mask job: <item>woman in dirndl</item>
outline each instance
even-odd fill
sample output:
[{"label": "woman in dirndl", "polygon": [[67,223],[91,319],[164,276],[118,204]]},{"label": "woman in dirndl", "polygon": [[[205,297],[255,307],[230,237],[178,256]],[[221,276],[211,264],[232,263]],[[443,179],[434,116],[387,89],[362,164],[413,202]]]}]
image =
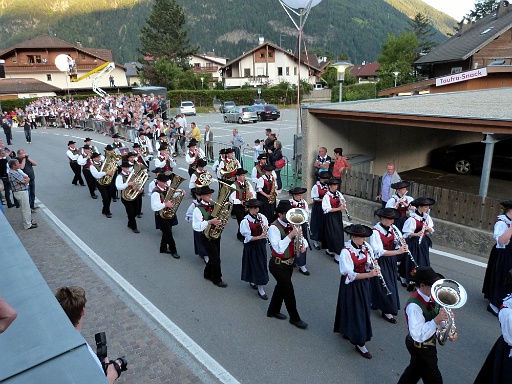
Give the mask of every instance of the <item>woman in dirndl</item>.
[{"label": "woman in dirndl", "polygon": [[486,271],[482,290],[484,297],[489,300],[488,311],[497,316],[499,308],[505,296],[512,293],[512,243],[511,239],[512,235],[512,200],[500,202],[503,207],[503,214],[499,215],[494,226],[494,232],[493,237],[497,241],[491,251]]},{"label": "woman in dirndl", "polygon": [[242,260],[241,280],[248,282],[253,289],[258,290],[258,296],[264,300],[269,300],[263,288],[269,280],[267,265],[267,240],[268,222],[266,217],[259,212],[262,202],[256,199],[250,199],[242,204],[248,209],[248,213],[240,223],[240,232],[244,237],[244,246]]},{"label": "woman in dirndl", "polygon": [[364,344],[372,339],[372,330],[370,316],[371,312],[370,279],[378,275],[378,269],[372,268],[370,260],[373,256],[373,252],[370,246],[365,242],[366,238],[372,235],[372,229],[365,225],[354,224],[345,228],[345,232],[350,235],[351,240],[346,243],[340,254],[339,268],[341,275],[335,320],[334,331],[340,334],[354,345],[357,352],[367,359],[371,360],[372,356]]},{"label": "woman in dirndl", "polygon": [[[403,229],[403,234],[409,249],[413,257],[416,262],[417,266],[430,266],[429,250],[432,246],[432,241],[428,235],[434,232],[434,224],[429,214],[430,206],[435,205],[435,200],[430,198],[421,197],[412,201],[410,204],[415,207],[415,211],[410,213],[410,217],[405,221]],[[404,257],[399,269],[400,277],[403,278],[408,285],[407,290],[411,292],[414,290],[414,282],[410,282],[410,273],[415,267],[412,261],[409,257]]]},{"label": "woman in dirndl", "polygon": [[[274,220],[274,212],[276,205],[277,187],[277,183],[276,179],[273,175],[273,171],[275,170],[275,166],[266,164],[263,168],[265,172],[257,181],[256,186],[257,199],[262,202],[260,209],[260,211],[267,219],[270,222]],[[274,200],[271,203],[271,197]]]},{"label": "woman in dirndl", "polygon": [[326,183],[332,176],[331,172],[326,171],[324,172],[320,172],[318,176],[318,180],[311,190],[310,195],[313,202],[310,221],[311,239],[316,250],[321,250],[320,242],[323,240],[324,224],[324,215],[322,207],[322,201],[325,194],[328,190],[328,187]]},{"label": "woman in dirndl", "polygon": [[322,241],[322,245],[326,250],[326,254],[334,258],[334,262],[339,263],[339,256],[344,244],[342,212],[346,208],[344,196],[338,191],[338,187],[342,180],[335,178],[330,178],[326,183],[328,186],[328,190],[325,194],[322,200],[322,207],[324,214],[324,238]]}]

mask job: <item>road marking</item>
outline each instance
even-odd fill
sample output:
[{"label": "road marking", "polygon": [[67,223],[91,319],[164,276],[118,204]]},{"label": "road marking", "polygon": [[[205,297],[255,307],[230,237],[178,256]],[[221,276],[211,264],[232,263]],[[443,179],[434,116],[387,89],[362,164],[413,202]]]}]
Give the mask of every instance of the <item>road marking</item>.
[{"label": "road marking", "polygon": [[89,247],[48,208],[37,199],[36,200],[40,209],[102,270],[129,295],[156,321],[168,332],[187,350],[210,372],[223,383],[238,384],[239,382],[212,357],[196,343],[180,328],[174,323],[107,263]]},{"label": "road marking", "polygon": [[446,252],[439,250],[431,249],[430,252],[438,255],[453,259],[460,261],[477,266],[479,266],[485,268],[487,267],[487,264],[482,262],[476,261],[471,259],[456,255]]}]

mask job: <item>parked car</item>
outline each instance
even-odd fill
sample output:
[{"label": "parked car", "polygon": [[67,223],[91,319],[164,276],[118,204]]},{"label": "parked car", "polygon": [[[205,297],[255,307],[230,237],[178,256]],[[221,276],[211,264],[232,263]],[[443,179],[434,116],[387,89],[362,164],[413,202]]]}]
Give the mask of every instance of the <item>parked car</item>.
[{"label": "parked car", "polygon": [[272,105],[267,105],[263,106],[252,106],[255,108],[260,108],[257,111],[258,116],[258,120],[262,121],[263,120],[276,120],[281,117],[280,116],[280,111],[276,106]]},{"label": "parked car", "polygon": [[178,108],[178,112],[179,114],[182,113],[185,115],[191,115],[195,116],[196,114],[196,109],[194,103],[191,101],[182,101],[179,107]]},{"label": "parked car", "polygon": [[255,123],[259,120],[256,112],[252,106],[237,106],[229,110],[224,114],[224,122],[236,122],[240,124],[251,121]]},{"label": "parked car", "polygon": [[[451,146],[447,148],[442,148],[438,149],[433,152],[433,163],[441,166],[455,173],[462,174],[478,173],[482,171],[485,148],[485,144],[481,142],[472,142],[469,143]],[[493,173],[508,174],[512,173],[512,153],[509,148],[512,148],[512,138],[508,138],[495,143],[494,148],[492,166],[491,170]]]},{"label": "parked car", "polygon": [[220,113],[226,113],[228,110],[233,108],[237,106],[236,105],[234,101],[226,101],[222,103],[219,109],[220,111]]},{"label": "parked car", "polygon": [[266,101],[263,99],[253,99],[253,103],[251,104],[256,105],[267,105]]}]

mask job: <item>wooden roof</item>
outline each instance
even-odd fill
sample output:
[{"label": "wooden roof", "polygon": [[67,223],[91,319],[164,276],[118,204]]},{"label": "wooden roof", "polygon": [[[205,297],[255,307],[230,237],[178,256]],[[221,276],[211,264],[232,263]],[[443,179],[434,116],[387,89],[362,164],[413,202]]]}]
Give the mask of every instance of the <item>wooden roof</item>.
[{"label": "wooden roof", "polygon": [[46,83],[32,78],[5,78],[0,80],[0,94],[13,94],[26,93],[49,92],[60,92],[61,89],[52,85]]}]

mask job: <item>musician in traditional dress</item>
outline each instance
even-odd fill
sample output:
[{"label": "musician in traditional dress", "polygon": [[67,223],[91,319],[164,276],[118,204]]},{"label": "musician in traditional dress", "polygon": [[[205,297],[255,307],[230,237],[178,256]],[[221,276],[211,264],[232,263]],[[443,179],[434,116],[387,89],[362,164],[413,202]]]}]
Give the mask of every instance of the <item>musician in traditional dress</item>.
[{"label": "musician in traditional dress", "polygon": [[394,225],[401,231],[406,220],[407,220],[409,211],[414,210],[414,207],[409,204],[414,200],[414,198],[406,195],[408,191],[407,190],[410,184],[408,181],[399,181],[399,182],[391,184],[391,188],[396,190],[395,192],[387,202],[386,204],[386,208],[394,208],[400,211],[401,217],[394,221]]},{"label": "musician in traditional dress", "polygon": [[512,294],[508,294],[504,299],[498,315],[502,333],[492,348],[473,384],[497,384],[512,383]]},{"label": "musician in traditional dress", "polygon": [[136,143],[134,144],[133,145],[133,153],[135,154],[134,159],[134,161],[139,163],[147,167],[148,167],[148,163],[143,155],[143,149],[140,144]]},{"label": "musician in traditional dress", "polygon": [[267,265],[267,240],[268,222],[265,216],[259,213],[259,209],[262,203],[258,200],[253,198],[243,202],[243,205],[248,209],[248,213],[240,223],[240,231],[244,238],[244,247],[242,261],[241,279],[249,283],[252,288],[258,291],[258,296],[264,300],[268,300],[268,297],[264,290],[264,286],[268,283],[269,279]]},{"label": "musician in traditional dress", "polygon": [[114,141],[113,140],[112,147],[116,150],[120,150],[118,149],[122,148],[126,146],[120,140],[120,135],[116,133],[112,137]]},{"label": "musician in traditional dress", "polygon": [[373,335],[370,317],[371,313],[370,279],[377,276],[380,272],[372,265],[373,251],[365,239],[372,235],[372,229],[365,225],[353,224],[343,230],[350,236],[350,240],[346,242],[344,247],[340,253],[339,266],[341,276],[334,327],[334,332],[339,333],[354,345],[357,352],[367,359],[371,359],[372,355],[365,346],[366,342],[370,341]]},{"label": "musician in traditional dress", "polygon": [[101,159],[101,155],[96,152],[91,154],[91,163],[89,167],[92,176],[96,179],[97,183],[97,188],[100,193],[102,197],[102,214],[106,216],[107,218],[111,218],[112,216],[110,208],[112,197],[110,185],[103,185],[98,182],[102,177],[107,176],[113,177],[114,172],[109,170],[110,171],[100,171],[104,162]]},{"label": "musician in traditional dress", "polygon": [[326,181],[329,190],[324,194],[322,201],[322,209],[324,213],[324,237],[321,245],[326,249],[326,254],[334,258],[335,263],[339,263],[339,256],[344,244],[342,210],[346,210],[346,203],[342,194],[338,191],[338,187],[342,180],[335,178],[331,178]]},{"label": "musician in traditional dress", "polygon": [[[441,310],[438,304],[433,301],[431,289],[432,285],[438,280],[444,277],[437,273],[429,266],[421,266],[414,270],[411,278],[416,284],[416,290],[409,298],[405,307],[405,312],[409,333],[406,337],[405,342],[408,351],[411,356],[410,362],[399,379],[398,384],[416,384],[421,378],[424,383],[441,384],[443,380],[437,364],[436,331],[448,320],[448,316],[445,310]],[[456,333],[448,337],[449,341],[454,341],[459,337]]]},{"label": "musician in traditional dress", "polygon": [[266,217],[269,222],[273,220],[274,216],[274,212],[276,204],[277,188],[277,184],[276,179],[273,175],[273,171],[275,170],[275,166],[271,165],[265,165],[263,168],[265,172],[258,180],[256,185],[257,199],[263,202],[260,208],[260,212]]},{"label": "musician in traditional dress", "polygon": [[140,131],[137,141],[137,142],[140,146],[141,150],[141,154],[146,162],[150,161],[152,157],[151,155],[153,151],[152,150],[152,145],[151,140],[148,139],[144,131]]},{"label": "musician in traditional dress", "polygon": [[188,171],[190,177],[195,171],[197,167],[197,163],[199,159],[206,159],[206,157],[203,150],[198,147],[198,143],[195,139],[191,139],[187,146],[188,150],[185,156],[186,161],[189,166]]},{"label": "musician in traditional dress", "polygon": [[172,157],[169,152],[167,144],[163,143],[159,146],[159,155],[154,159],[155,167],[164,169],[164,172],[172,172],[176,164],[175,160]]},{"label": "musician in traditional dress", "polygon": [[[307,189],[298,187],[295,187],[288,192],[292,196],[289,200],[293,208],[299,208],[304,209],[309,216],[309,211],[308,204],[303,198],[303,194],[307,192]],[[300,273],[309,277],[310,273],[306,266],[307,256],[307,250],[303,254],[302,252],[297,256],[295,260],[295,264],[298,268]],[[309,224],[307,221],[301,225],[302,231],[302,235],[307,242],[308,240],[308,230]]]},{"label": "musician in traditional dress", "polygon": [[88,137],[85,139],[84,140],[84,145],[89,145],[90,149],[91,147],[92,152],[96,152],[100,153],[100,152],[97,147],[92,144],[92,139]]},{"label": "musician in traditional dress", "polygon": [[313,202],[311,213],[310,227],[311,233],[311,239],[316,250],[320,250],[321,248],[320,242],[324,241],[324,215],[322,207],[322,201],[324,196],[329,189],[326,183],[332,176],[331,172],[326,171],[319,174],[318,179],[311,189],[310,196]]},{"label": "musician in traditional dress", "polygon": [[224,161],[226,154],[226,150],[227,149],[223,148],[219,150],[219,156],[217,160],[216,159],[212,166],[212,170],[213,174],[217,177],[218,181],[222,179],[222,176],[220,172],[220,164],[223,160]]},{"label": "musician in traditional dress", "polygon": [[[119,198],[118,190],[116,188],[115,181],[116,179],[118,174],[118,170],[120,165],[121,164],[119,160],[117,161],[118,167],[118,169],[115,170],[114,173],[112,180],[114,180],[114,182],[110,182],[110,190],[113,202],[116,202]],[[117,154],[115,149],[112,145],[108,144],[105,148],[104,153],[105,151],[105,155],[104,158],[106,158],[110,156],[119,156],[121,155]]]},{"label": "musician in traditional dress", "polygon": [[512,292],[512,281],[507,278],[509,272],[512,268],[512,200],[500,202],[503,208],[503,213],[497,217],[497,220],[494,226],[493,238],[497,241],[491,251],[486,271],[482,290],[485,298],[489,300],[488,311],[497,316],[499,307],[503,298]]},{"label": "musician in traditional dress", "polygon": [[241,234],[240,229],[240,224],[246,215],[246,207],[244,206],[244,202],[256,197],[256,195],[252,186],[246,179],[246,175],[248,172],[242,168],[238,168],[236,172],[236,181],[231,185],[236,189],[230,195],[229,200],[233,205],[232,212],[235,216],[237,221],[238,227],[237,237],[240,242],[244,242],[245,236]]},{"label": "musician in traditional dress", "polygon": [[92,175],[90,171],[91,159],[92,152],[89,145],[83,145],[82,150],[77,162],[82,168],[82,172],[88,187],[92,199],[97,199],[98,197],[95,192],[96,190],[96,179]]},{"label": "musician in traditional dress", "polygon": [[225,148],[225,158],[221,161],[219,165],[220,171],[219,171],[223,182],[230,185],[236,180],[236,170],[241,167],[241,166],[238,160],[234,158],[234,152],[233,148]]},{"label": "musician in traditional dress", "polygon": [[378,262],[381,274],[391,294],[388,295],[382,288],[382,284],[380,278],[374,278],[370,280],[371,296],[371,305],[372,309],[380,309],[382,312],[382,318],[393,324],[397,322],[394,316],[396,316],[400,307],[399,297],[397,283],[398,274],[397,269],[397,256],[405,253],[408,249],[406,245],[401,245],[400,240],[402,235],[398,228],[394,225],[394,221],[401,217],[401,212],[393,208],[383,208],[375,210],[375,215],[379,216],[380,220],[373,228],[373,232],[370,238],[370,244],[374,253],[375,258]]},{"label": "musician in traditional dress", "polygon": [[78,159],[80,155],[78,150],[75,146],[76,142],[70,140],[67,145],[68,145],[68,149],[66,152],[71,168],[74,174],[74,177],[72,181],[72,185],[78,185],[79,182],[81,186],[85,186],[81,173],[81,168],[78,163]]},{"label": "musician in traditional dress", "polygon": [[[430,206],[435,205],[435,200],[430,198],[421,197],[412,201],[410,204],[415,207],[415,211],[410,213],[410,217],[405,221],[403,229],[403,234],[409,249],[413,257],[416,262],[417,266],[430,266],[429,249],[432,245],[432,241],[428,235],[434,232],[434,224],[429,214]],[[408,283],[408,291],[414,291],[414,282],[410,282],[410,273],[414,266],[410,258],[404,257],[399,270],[400,277]]]},{"label": "musician in traditional dress", "polygon": [[[122,191],[129,187],[133,187],[136,183],[132,180],[128,180],[131,174],[130,169],[132,169],[131,165],[126,161],[122,163],[121,168],[121,172],[117,176],[115,180],[115,185],[118,191]],[[127,215],[128,219],[128,223],[127,227],[131,229],[135,233],[140,233],[137,227],[136,216],[137,204],[135,200],[126,200],[121,193],[121,200],[125,208]],[[139,194],[143,192],[140,190]]]},{"label": "musician in traditional dress", "polygon": [[[191,188],[191,192],[195,197],[186,212],[185,218],[186,222],[192,224],[193,218],[193,212],[196,207],[201,204],[202,196],[197,193],[201,193],[201,187],[200,186]],[[194,246],[194,250],[195,254],[202,258],[206,265],[207,261],[208,263],[209,258],[201,240],[201,236],[203,232],[195,231],[193,229]]]},{"label": "musician in traditional dress", "polygon": [[164,145],[168,147],[169,152],[171,152],[171,149],[168,142],[166,133],[165,135],[163,132],[159,134],[158,140],[155,145],[156,152],[157,151],[159,151],[161,145]]},{"label": "musician in traditional dress", "polygon": [[[178,224],[177,214],[170,219],[163,218],[158,214],[157,218],[158,226],[162,233],[160,245],[160,253],[170,254],[174,258],[179,260],[180,256],[177,251],[175,241],[173,237],[172,227]],[[173,208],[175,203],[171,200],[165,201],[169,186],[167,185],[170,178],[166,173],[158,173],[156,186],[151,195],[151,209],[155,212],[159,212],[165,208]],[[177,191],[173,197],[182,192]]]},{"label": "musician in traditional dress", "polygon": [[208,225],[219,226],[223,225],[222,221],[218,218],[211,216],[214,208],[215,202],[212,201],[212,195],[215,191],[208,186],[199,188],[196,192],[201,196],[201,203],[193,210],[192,224],[194,231],[201,232],[201,241],[209,258],[206,264],[203,275],[205,279],[212,281],[214,285],[223,288],[227,287],[227,283],[222,280],[222,276],[220,254],[220,247],[221,237],[208,239],[204,233],[204,231],[208,226]]},{"label": "musician in traditional dress", "polygon": [[307,328],[308,324],[301,319],[296,307],[296,300],[292,280],[293,267],[296,251],[295,246],[297,241],[299,248],[299,252],[304,252],[308,245],[304,239],[296,241],[296,237],[301,235],[301,229],[294,228],[292,224],[287,221],[286,214],[292,207],[288,200],[281,200],[276,208],[277,218],[270,226],[268,232],[268,237],[271,248],[271,257],[269,261],[269,271],[276,280],[276,285],[267,312],[267,317],[274,317],[280,320],[284,320],[288,317],[280,312],[283,301],[290,317],[289,323],[301,329]]}]

